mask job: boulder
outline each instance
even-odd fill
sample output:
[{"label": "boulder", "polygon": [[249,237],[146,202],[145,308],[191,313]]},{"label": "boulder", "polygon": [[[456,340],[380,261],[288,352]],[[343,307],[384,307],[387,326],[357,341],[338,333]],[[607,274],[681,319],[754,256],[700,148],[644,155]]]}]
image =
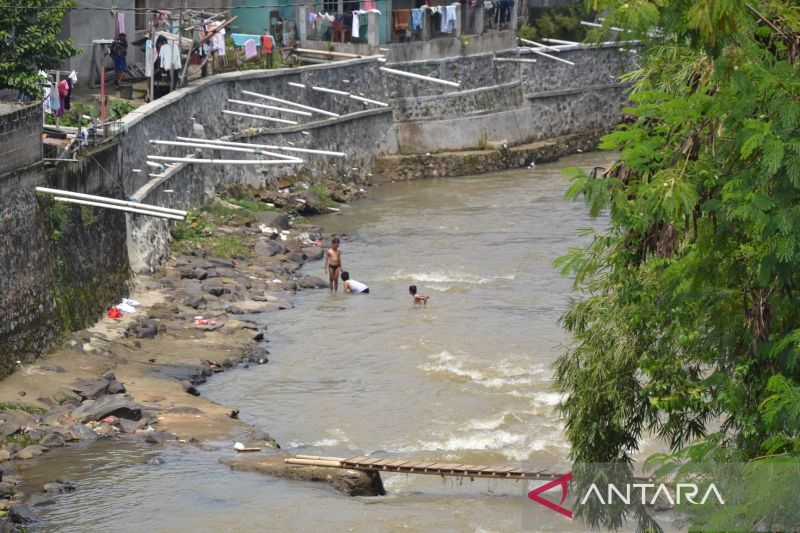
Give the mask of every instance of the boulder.
[{"label": "boulder", "polygon": [[289,229],[289,220],[287,215],[281,212],[275,211],[263,211],[255,213],[255,217],[258,224],[262,224],[265,226],[277,229]]},{"label": "boulder", "polygon": [[199,309],[207,307],[207,301],[204,296],[200,295],[196,295],[190,297],[185,300],[185,305],[194,309]]},{"label": "boulder", "polygon": [[285,248],[281,244],[274,240],[270,239],[259,239],[256,243],[254,249],[254,253],[259,256],[271,257],[285,252]]},{"label": "boulder", "polygon": [[7,499],[12,498],[15,492],[15,489],[13,484],[9,482],[0,482],[0,498]]},{"label": "boulder", "polygon": [[194,278],[202,281],[208,278],[208,274],[207,270],[202,268],[197,267],[193,269],[194,274]]},{"label": "boulder", "polygon": [[142,416],[142,406],[119,396],[109,396],[96,400],[87,400],[78,408],[72,412],[72,417],[82,423],[100,420],[109,416],[115,416],[118,418],[124,418],[132,420],[140,420]]},{"label": "boulder", "polygon": [[152,444],[160,444],[167,441],[172,440],[177,440],[177,437],[173,434],[164,432],[156,431],[151,431],[153,432],[148,432],[145,438],[145,442]]},{"label": "boulder", "polygon": [[81,396],[77,394],[71,390],[66,388],[62,388],[52,396],[53,400],[59,404],[62,404],[67,401],[75,401],[79,402],[82,400]]},{"label": "boulder", "polygon": [[234,262],[230,260],[226,259],[216,258],[212,258],[208,260],[212,265],[216,267],[227,268],[234,268],[235,266]]},{"label": "boulder", "polygon": [[302,288],[327,288],[329,283],[320,278],[315,276],[307,276],[298,281],[298,285]]},{"label": "boulder", "polygon": [[223,284],[216,280],[216,281],[204,283],[202,287],[204,291],[214,296],[218,297],[224,295],[222,294],[230,293],[229,289],[225,288]]},{"label": "boulder", "polygon": [[294,262],[292,263],[302,264],[305,260],[305,258],[302,253],[296,252],[289,252],[286,256],[288,260]]},{"label": "boulder", "polygon": [[134,433],[135,431],[144,427],[146,423],[144,419],[136,421],[123,418],[119,418],[116,423],[116,424],[120,429],[123,433]]},{"label": "boulder", "polygon": [[190,381],[186,380],[181,380],[181,385],[184,391],[185,392],[194,396],[199,396],[200,392],[196,388]]},{"label": "boulder", "polygon": [[24,448],[15,454],[15,459],[26,460],[38,457],[42,455],[47,449],[39,445],[31,445]]},{"label": "boulder", "polygon": [[9,516],[14,523],[25,524],[33,522],[38,520],[38,517],[30,506],[25,504],[14,504],[9,511]]},{"label": "boulder", "polygon": [[70,428],[68,434],[70,440],[84,440],[93,441],[98,438],[96,434],[89,428],[83,424],[73,424]]},{"label": "boulder", "polygon": [[318,246],[311,246],[313,247],[304,248],[302,252],[306,255],[307,259],[312,261],[319,260],[323,259],[324,252],[322,248]]},{"label": "boulder", "polygon": [[46,494],[50,495],[54,495],[61,494],[65,492],[65,488],[62,484],[55,482],[51,482],[53,483],[48,483],[43,486],[43,490]]},{"label": "boulder", "polygon": [[37,507],[49,505],[52,505],[56,503],[54,499],[50,495],[46,494],[32,494],[28,500],[28,504]]},{"label": "boulder", "polygon": [[57,447],[61,447],[65,446],[65,442],[62,437],[53,433],[51,433],[44,436],[40,443],[43,446],[50,448]]},{"label": "boulder", "polygon": [[165,464],[165,460],[161,457],[156,456],[158,457],[153,457],[147,460],[145,464],[157,466]]},{"label": "boulder", "polygon": [[17,421],[10,418],[5,420],[0,420],[0,434],[4,437],[12,435],[18,432],[22,429],[22,425]]},{"label": "boulder", "polygon": [[117,380],[113,380],[109,382],[108,389],[108,394],[119,394],[127,392],[124,384]]},{"label": "boulder", "polygon": [[94,379],[84,379],[80,378],[75,380],[75,384],[73,387],[73,391],[79,395],[84,399],[94,399],[101,395],[107,393],[108,381],[102,378]]},{"label": "boulder", "polygon": [[11,455],[11,453],[8,449],[2,448],[4,449],[0,449],[0,462],[6,461],[10,459]]},{"label": "boulder", "polygon": [[61,484],[64,490],[68,492],[76,490],[77,487],[75,482],[69,478],[65,476],[61,476],[55,480],[55,482]]}]

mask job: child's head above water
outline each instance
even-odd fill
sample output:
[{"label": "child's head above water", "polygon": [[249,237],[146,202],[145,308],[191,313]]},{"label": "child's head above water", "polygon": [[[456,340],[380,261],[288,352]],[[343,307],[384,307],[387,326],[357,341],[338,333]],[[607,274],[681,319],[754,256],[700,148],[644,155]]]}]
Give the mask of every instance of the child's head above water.
[{"label": "child's head above water", "polygon": [[331,242],[333,248],[337,248],[340,242],[339,238],[338,237],[334,237]]},{"label": "child's head above water", "polygon": [[346,270],[341,273],[341,277],[342,281],[348,281],[349,279],[349,274]]},{"label": "child's head above water", "polygon": [[409,286],[409,293],[412,295],[416,295],[417,291],[417,289],[416,285],[413,285]]}]

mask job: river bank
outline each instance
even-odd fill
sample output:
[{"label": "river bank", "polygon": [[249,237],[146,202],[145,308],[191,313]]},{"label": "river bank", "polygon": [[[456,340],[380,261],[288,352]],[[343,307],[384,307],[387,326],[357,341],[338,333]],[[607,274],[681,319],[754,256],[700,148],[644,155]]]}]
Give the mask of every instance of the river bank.
[{"label": "river bank", "polygon": [[328,188],[303,189],[293,194],[238,192],[240,199],[229,202],[218,198],[175,227],[174,253],[164,267],[153,275],[136,275],[132,281],[127,305],[133,304],[121,318],[105,317],[91,327],[65,336],[55,349],[0,381],[0,466],[3,476],[0,485],[0,520],[7,528],[36,521],[36,507],[52,504],[55,495],[75,490],[75,482],[59,476],[26,494],[19,488],[23,480],[17,473],[22,463],[34,462],[50,450],[103,439],[144,442],[155,447],[186,446],[228,450],[235,457],[234,443],[271,454],[252,454],[242,463],[229,461],[232,467],[315,481],[324,480],[345,494],[381,494],[380,478],[360,473],[285,466],[279,444],[267,434],[239,420],[237,407],[220,405],[200,396],[197,387],[214,374],[268,363],[267,313],[292,307],[292,294],[298,290],[327,290],[327,280],[296,274],[305,261],[320,261],[327,239],[299,213],[311,214],[333,209],[332,196],[344,202],[364,193],[329,184]]}]

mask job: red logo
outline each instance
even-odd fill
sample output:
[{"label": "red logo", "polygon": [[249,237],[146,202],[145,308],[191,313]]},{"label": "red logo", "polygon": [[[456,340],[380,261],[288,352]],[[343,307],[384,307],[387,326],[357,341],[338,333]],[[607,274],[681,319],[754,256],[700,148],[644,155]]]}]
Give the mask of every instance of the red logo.
[{"label": "red logo", "polygon": [[[535,489],[528,493],[528,497],[532,500],[571,519],[573,518],[573,513],[569,510],[561,506],[564,502],[568,495],[568,483],[572,478],[571,472]],[[558,505],[541,497],[540,494],[549,490],[559,485],[562,490],[562,496]]]}]

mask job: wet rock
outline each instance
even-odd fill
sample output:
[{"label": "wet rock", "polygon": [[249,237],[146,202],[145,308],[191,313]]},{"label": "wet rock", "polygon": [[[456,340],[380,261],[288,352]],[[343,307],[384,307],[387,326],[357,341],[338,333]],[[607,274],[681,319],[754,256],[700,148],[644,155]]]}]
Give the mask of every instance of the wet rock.
[{"label": "wet rock", "polygon": [[192,383],[187,380],[183,380],[180,382],[184,392],[194,396],[198,396],[201,394]]},{"label": "wet rock", "polygon": [[82,379],[80,378],[75,380],[75,384],[73,387],[73,391],[79,395],[84,399],[94,399],[106,393],[109,384],[107,380],[101,378],[95,379]]},{"label": "wet rock", "polygon": [[97,400],[88,400],[72,413],[73,418],[83,423],[100,420],[109,416],[115,416],[118,418],[124,418],[132,420],[140,420],[142,416],[142,406],[119,396],[108,396]]},{"label": "wet rock", "polygon": [[119,394],[127,392],[124,384],[117,380],[113,380],[109,382],[108,389],[108,394]]},{"label": "wet rock", "polygon": [[65,446],[65,442],[62,437],[54,433],[49,434],[44,436],[40,442],[41,445],[48,448],[59,447]]},{"label": "wet rock", "polygon": [[144,419],[136,421],[123,418],[119,418],[116,423],[116,424],[123,433],[133,433],[137,430],[143,428],[146,424]]},{"label": "wet rock", "polygon": [[216,278],[220,277],[220,273],[214,268],[210,268],[206,270],[206,274],[207,278]]},{"label": "wet rock", "polygon": [[298,289],[298,285],[295,281],[291,280],[286,280],[283,284],[282,288],[286,291],[295,291]]},{"label": "wet rock", "polygon": [[65,489],[63,485],[59,483],[53,482],[52,483],[48,483],[43,486],[43,490],[46,494],[51,495],[55,495],[64,493]]},{"label": "wet rock", "polygon": [[322,248],[317,246],[306,248],[303,250],[306,256],[307,260],[311,260],[314,261],[322,259],[324,253]]},{"label": "wet rock", "polygon": [[252,456],[220,459],[220,462],[227,465],[233,470],[257,472],[268,475],[290,479],[310,481],[325,481],[338,490],[351,496],[377,496],[385,494],[381,479],[377,472],[364,472],[323,467],[294,465],[288,465],[283,462],[284,457],[279,455],[265,456],[257,456]]},{"label": "wet rock", "polygon": [[58,373],[65,373],[66,371],[63,367],[56,365],[43,365],[39,367],[40,370],[53,372]]},{"label": "wet rock", "polygon": [[110,371],[108,372],[102,376],[103,378],[104,379],[110,382],[115,380],[117,379],[115,373]]},{"label": "wet rock", "polygon": [[32,494],[28,499],[28,504],[32,506],[37,507],[49,505],[52,505],[56,503],[54,499],[50,495],[46,494]]},{"label": "wet rock", "polygon": [[82,424],[73,424],[70,428],[68,432],[69,438],[71,440],[80,440],[93,441],[98,438],[96,434],[89,428]]},{"label": "wet rock", "polygon": [[195,279],[196,277],[196,273],[193,268],[184,267],[179,270],[179,274],[181,279]]},{"label": "wet rock", "polygon": [[273,256],[284,253],[285,249],[281,244],[274,240],[270,239],[260,239],[256,244],[254,248],[254,253],[258,256],[272,257]]},{"label": "wet rock", "polygon": [[0,482],[0,497],[7,499],[13,497],[14,493],[15,493],[15,489],[13,484],[9,482]]},{"label": "wet rock", "polygon": [[314,276],[306,276],[299,281],[299,286],[303,288],[328,288],[328,283],[322,279],[318,277]]},{"label": "wet rock", "polygon": [[31,445],[24,448],[15,454],[15,459],[26,460],[35,458],[41,456],[47,449],[39,445]]},{"label": "wet rock", "polygon": [[202,281],[208,278],[208,274],[207,270],[200,268],[193,268],[194,278]]},{"label": "wet rock", "polygon": [[156,431],[148,432],[145,438],[145,442],[152,444],[161,444],[167,441],[173,440],[177,440],[177,437],[173,434],[164,432]]},{"label": "wet rock", "polygon": [[235,315],[241,315],[245,314],[245,311],[238,307],[234,305],[229,305],[225,307],[225,311],[230,314]]},{"label": "wet rock", "polygon": [[149,459],[148,459],[145,464],[150,465],[159,466],[164,464],[165,460],[161,457],[153,457]]},{"label": "wet rock", "polygon": [[70,492],[76,490],[77,486],[75,482],[69,478],[65,476],[61,476],[55,480],[55,482],[61,484],[66,492]]},{"label": "wet rock", "polygon": [[14,504],[9,511],[9,516],[12,522],[20,524],[27,524],[38,520],[38,517],[30,506],[26,504]]}]

